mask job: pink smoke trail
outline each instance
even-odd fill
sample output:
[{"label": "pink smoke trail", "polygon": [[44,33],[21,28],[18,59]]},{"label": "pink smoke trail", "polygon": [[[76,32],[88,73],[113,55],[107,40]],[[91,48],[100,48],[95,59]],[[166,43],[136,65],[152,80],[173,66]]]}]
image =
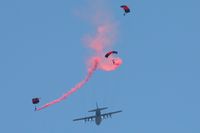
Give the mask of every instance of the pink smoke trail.
[{"label": "pink smoke trail", "polygon": [[38,111],[48,107],[61,101],[65,99],[73,93],[77,91],[79,89],[86,83],[87,83],[90,78],[95,70],[96,70],[99,60],[98,62],[98,58],[97,58],[93,60],[92,65],[88,70],[88,73],[84,79],[85,80],[83,80],[80,82],[73,88],[69,91],[59,98],[52,101],[48,103],[47,103],[41,107],[40,108],[36,108],[36,111]]},{"label": "pink smoke trail", "polygon": [[[105,54],[109,51],[106,51],[107,48],[111,49],[113,43],[115,39],[116,25],[111,22],[107,21],[107,22],[98,26],[97,29],[96,33],[94,37],[87,37],[85,41],[87,42],[85,43],[89,44],[89,47],[95,51],[95,56],[91,57],[90,61],[89,59],[89,65],[94,60],[98,58],[99,62],[98,61],[98,66],[97,68],[101,70],[108,71],[112,71],[118,68],[122,63],[122,59],[118,57],[113,56],[109,56],[109,58],[105,58]],[[116,63],[113,63],[113,59],[114,61]]]}]

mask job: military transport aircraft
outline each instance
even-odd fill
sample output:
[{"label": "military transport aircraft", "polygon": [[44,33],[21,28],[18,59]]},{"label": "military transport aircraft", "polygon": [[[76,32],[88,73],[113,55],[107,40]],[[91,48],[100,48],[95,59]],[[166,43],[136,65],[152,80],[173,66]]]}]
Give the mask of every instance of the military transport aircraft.
[{"label": "military transport aircraft", "polygon": [[96,125],[100,125],[100,124],[103,118],[104,119],[110,117],[111,117],[112,114],[118,113],[122,112],[122,110],[111,112],[101,114],[101,110],[104,110],[108,108],[109,107],[105,107],[99,108],[97,102],[96,105],[97,108],[89,111],[87,112],[95,112],[95,115],[86,117],[84,117],[72,120],[75,121],[84,120],[85,122],[88,121],[94,121],[95,120]]}]

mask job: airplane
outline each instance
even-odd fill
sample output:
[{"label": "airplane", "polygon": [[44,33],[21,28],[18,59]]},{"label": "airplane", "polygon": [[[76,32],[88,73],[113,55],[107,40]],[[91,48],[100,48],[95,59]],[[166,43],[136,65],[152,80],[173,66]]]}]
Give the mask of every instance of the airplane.
[{"label": "airplane", "polygon": [[75,121],[84,120],[85,122],[90,121],[94,121],[95,118],[95,121],[96,125],[100,125],[100,124],[102,120],[103,119],[107,119],[105,118],[111,117],[112,114],[118,113],[122,112],[122,110],[111,112],[101,114],[101,110],[104,110],[108,108],[109,107],[105,107],[99,108],[97,103],[96,102],[96,107],[98,108],[87,111],[89,112],[95,112],[95,115],[86,117],[84,117],[72,120]]}]

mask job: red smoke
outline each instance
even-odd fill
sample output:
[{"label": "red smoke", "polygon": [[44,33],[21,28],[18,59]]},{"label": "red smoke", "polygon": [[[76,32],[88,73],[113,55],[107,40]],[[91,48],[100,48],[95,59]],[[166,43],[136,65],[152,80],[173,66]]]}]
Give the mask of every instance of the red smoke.
[{"label": "red smoke", "polygon": [[[90,58],[88,62],[88,72],[86,76],[82,81],[77,84],[62,96],[44,105],[43,106],[36,109],[38,111],[57,103],[65,99],[73,93],[75,92],[82,87],[83,87],[84,84],[87,83],[95,70],[98,69],[106,71],[110,71],[114,70],[119,67],[122,63],[122,61],[119,57],[109,56],[109,58],[106,58],[104,57],[106,52],[109,52],[105,50],[111,50],[113,42],[114,42],[116,33],[116,25],[109,21],[103,22],[102,23],[102,18],[101,20],[101,24],[97,24],[96,32],[94,37],[91,37],[91,36],[85,39],[86,42],[91,49],[94,50],[95,54],[95,55]],[[98,15],[95,15],[95,19],[94,22],[99,22],[97,21],[101,19],[98,18]],[[114,60],[114,64],[113,62]]]},{"label": "red smoke", "polygon": [[98,59],[94,59],[96,60],[92,60],[94,61],[90,63],[92,63],[90,68],[88,69],[88,73],[84,79],[85,80],[83,80],[77,84],[76,84],[74,88],[70,88],[72,89],[59,98],[52,101],[48,103],[47,103],[41,107],[40,108],[36,108],[36,111],[38,111],[52,105],[57,103],[65,99],[73,93],[79,89],[89,80],[93,73],[96,69],[98,64]]},{"label": "red smoke", "polygon": [[[95,56],[91,57],[89,63],[93,62],[93,60],[98,59],[98,66],[97,68],[102,70],[109,71],[115,70],[117,68],[122,64],[122,60],[118,57],[113,56],[109,56],[109,58],[105,58],[105,54],[109,51],[104,51],[108,49],[110,49],[111,50],[113,42],[114,42],[115,36],[112,36],[116,34],[115,31],[116,31],[115,28],[116,28],[115,25],[109,22],[106,23],[101,25],[97,27],[97,29],[96,33],[94,37],[88,37],[86,40],[86,41],[89,45],[89,47],[95,51]],[[113,62],[114,59],[114,64]]]}]

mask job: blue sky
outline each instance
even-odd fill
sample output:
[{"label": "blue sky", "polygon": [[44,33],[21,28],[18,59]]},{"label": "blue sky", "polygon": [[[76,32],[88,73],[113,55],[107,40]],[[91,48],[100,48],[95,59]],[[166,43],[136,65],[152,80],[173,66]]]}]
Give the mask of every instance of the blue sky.
[{"label": "blue sky", "polygon": [[[123,59],[123,63],[116,71],[108,72],[97,70],[86,85],[67,99],[53,106],[41,111],[35,112],[30,98],[37,96],[41,97],[41,105],[54,99],[60,96],[71,88],[85,77],[87,71],[85,62],[90,52],[84,45],[82,40],[85,34],[92,34],[96,29],[87,21],[77,16],[75,12],[93,5],[92,0],[67,1],[37,0],[32,1],[22,0],[8,0],[0,2],[0,85],[1,107],[0,132],[41,133],[91,132],[101,133],[104,132],[112,132],[119,133],[123,132],[146,133],[178,133],[176,132],[186,133],[190,132],[195,133],[200,133],[200,96],[199,98],[200,90],[200,63],[199,59],[200,55],[200,40],[199,36],[200,32],[199,1],[195,0],[174,0],[162,1],[158,0],[144,1],[128,0],[123,2],[114,0],[105,1],[105,10],[109,7],[109,13],[112,14],[112,18],[118,25],[118,36],[113,48],[119,52],[119,56]],[[83,116],[90,115],[87,111],[94,108],[97,101],[100,106],[108,106],[108,111],[112,111],[122,109],[123,113],[115,115],[112,119],[108,119],[102,122],[101,126],[97,126],[93,123],[73,122],[72,119]],[[131,8],[131,13],[123,17],[123,11],[118,7],[123,4],[128,4]]]}]

